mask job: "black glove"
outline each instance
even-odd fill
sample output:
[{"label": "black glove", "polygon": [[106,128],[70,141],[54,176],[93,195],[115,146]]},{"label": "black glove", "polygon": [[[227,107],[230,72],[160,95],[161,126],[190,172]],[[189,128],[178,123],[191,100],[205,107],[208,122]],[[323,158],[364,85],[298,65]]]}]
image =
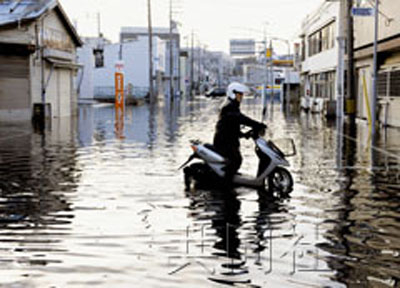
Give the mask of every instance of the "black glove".
[{"label": "black glove", "polygon": [[267,125],[263,124],[265,123],[260,123],[260,129],[265,130],[267,129]]},{"label": "black glove", "polygon": [[259,135],[264,136],[265,134],[265,130],[266,132],[267,125],[266,125],[262,123],[261,122],[258,128],[259,134]]},{"label": "black glove", "polygon": [[247,139],[249,139],[252,135],[253,131],[252,130],[248,131],[248,132],[243,134],[243,137]]}]

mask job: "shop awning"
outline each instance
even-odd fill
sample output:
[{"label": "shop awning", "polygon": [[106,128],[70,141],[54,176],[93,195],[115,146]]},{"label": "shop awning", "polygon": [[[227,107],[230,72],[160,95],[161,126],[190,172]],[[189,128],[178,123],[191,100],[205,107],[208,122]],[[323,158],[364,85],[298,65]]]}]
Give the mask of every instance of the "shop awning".
[{"label": "shop awning", "polygon": [[72,62],[59,60],[60,59],[49,58],[45,58],[46,61],[52,64],[54,68],[63,68],[73,70],[78,70],[83,67],[83,65]]}]

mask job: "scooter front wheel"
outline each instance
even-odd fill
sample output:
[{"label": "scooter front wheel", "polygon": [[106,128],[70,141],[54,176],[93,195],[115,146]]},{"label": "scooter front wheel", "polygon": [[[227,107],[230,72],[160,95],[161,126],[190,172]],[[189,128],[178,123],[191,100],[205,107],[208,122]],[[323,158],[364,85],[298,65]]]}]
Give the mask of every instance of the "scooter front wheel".
[{"label": "scooter front wheel", "polygon": [[268,187],[270,191],[276,190],[282,193],[289,193],[292,191],[293,187],[293,179],[289,171],[282,167],[276,167],[271,173],[268,177]]}]

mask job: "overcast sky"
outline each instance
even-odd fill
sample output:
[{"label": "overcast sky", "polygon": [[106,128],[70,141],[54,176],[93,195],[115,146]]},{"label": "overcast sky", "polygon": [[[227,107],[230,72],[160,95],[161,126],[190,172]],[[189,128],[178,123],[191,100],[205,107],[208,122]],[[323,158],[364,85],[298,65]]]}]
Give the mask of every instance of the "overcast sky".
[{"label": "overcast sky", "polygon": [[[208,49],[229,52],[229,38],[253,38],[261,40],[264,26],[267,30],[267,35],[293,40],[299,32],[301,22],[304,17],[318,7],[325,0],[173,0],[175,13],[174,18],[181,23],[180,30],[182,37],[189,35],[193,29],[196,35],[196,43],[207,45]],[[106,37],[113,41],[118,41],[120,26],[147,26],[147,0],[60,0],[68,15],[73,22],[77,23],[79,33],[83,36],[95,36],[97,32],[97,13],[101,14],[101,30]],[[169,0],[152,0],[152,14],[154,26],[168,26],[169,8]],[[281,44],[278,49],[282,51],[286,51],[285,45]],[[183,39],[182,46],[186,45],[187,40]]]}]

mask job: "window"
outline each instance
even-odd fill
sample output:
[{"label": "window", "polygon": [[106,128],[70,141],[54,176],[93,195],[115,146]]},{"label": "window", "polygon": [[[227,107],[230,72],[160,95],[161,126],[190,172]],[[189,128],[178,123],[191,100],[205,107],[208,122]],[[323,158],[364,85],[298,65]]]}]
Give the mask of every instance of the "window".
[{"label": "window", "polygon": [[319,30],[315,32],[308,37],[309,52],[309,56],[312,56],[322,52],[333,48],[335,44],[335,28],[334,26],[335,22],[331,22],[331,23],[325,26]]},{"label": "window", "polygon": [[335,95],[335,89],[336,81],[335,72],[331,71],[333,72],[329,72],[328,77],[328,93],[327,97],[331,100],[334,99]]},{"label": "window", "polygon": [[400,70],[393,70],[389,71],[384,71],[379,73],[377,86],[378,90],[378,96],[381,97],[387,97],[385,96],[394,97],[400,97]]},{"label": "window", "polygon": [[102,49],[94,49],[93,52],[95,59],[95,68],[99,68],[104,67],[104,50]]},{"label": "window", "polygon": [[390,92],[389,96],[392,97],[399,97],[400,95],[400,70],[396,70],[398,71],[391,71],[390,74],[390,82],[389,86]]},{"label": "window", "polygon": [[389,72],[385,72],[387,71],[383,72],[380,72],[378,78],[377,88],[378,90],[378,94],[380,97],[387,96],[387,86],[388,88],[387,82],[389,77],[388,76]]},{"label": "window", "polygon": [[330,39],[329,37],[330,43],[330,48],[331,48],[335,47],[335,43],[336,39],[335,34],[336,34],[335,31],[335,27],[334,23],[335,25],[334,21],[330,26],[330,33],[329,35]]},{"label": "window", "polygon": [[306,43],[305,45],[305,40],[306,39],[302,38],[301,49],[301,61],[304,61],[306,57],[305,47]]},{"label": "window", "polygon": [[310,76],[311,91],[312,91],[312,97],[323,98],[332,100],[334,98],[335,88],[335,74],[334,70],[329,72],[325,72],[317,74],[314,74]]}]

